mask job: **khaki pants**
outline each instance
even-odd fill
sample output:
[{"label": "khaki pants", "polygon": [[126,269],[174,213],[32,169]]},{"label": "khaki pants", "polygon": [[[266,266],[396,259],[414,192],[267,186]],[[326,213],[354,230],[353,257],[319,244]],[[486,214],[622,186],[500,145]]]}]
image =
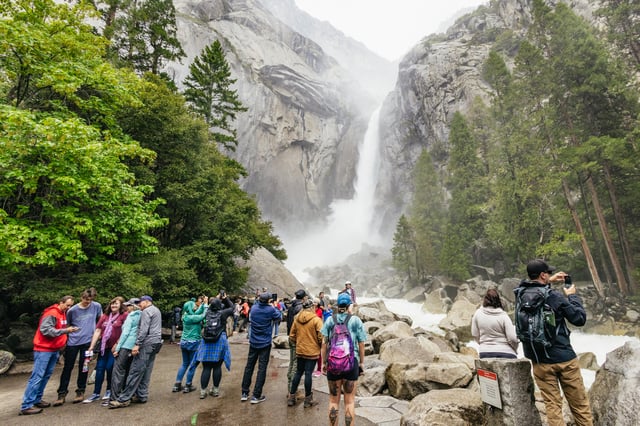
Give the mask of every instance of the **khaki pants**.
[{"label": "khaki pants", "polygon": [[593,421],[589,401],[583,382],[577,358],[566,362],[553,364],[533,363],[533,371],[535,379],[545,403],[547,418],[549,426],[565,426],[562,413],[562,396],[560,392],[560,386],[566,398],[577,426],[593,426]]}]

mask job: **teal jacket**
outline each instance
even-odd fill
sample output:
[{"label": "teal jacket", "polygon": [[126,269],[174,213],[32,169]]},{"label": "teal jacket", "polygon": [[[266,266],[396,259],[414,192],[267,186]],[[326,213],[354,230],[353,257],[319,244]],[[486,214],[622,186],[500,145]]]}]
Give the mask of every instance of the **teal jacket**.
[{"label": "teal jacket", "polygon": [[196,304],[192,301],[187,301],[183,307],[183,314],[182,318],[183,326],[181,341],[197,341],[201,340],[201,331],[204,318],[207,310],[207,307],[203,302],[197,310],[194,310]]},{"label": "teal jacket", "polygon": [[142,311],[140,310],[136,310],[129,313],[122,327],[122,332],[120,338],[116,347],[116,351],[118,351],[122,348],[131,350],[135,345],[137,334],[139,324]]}]

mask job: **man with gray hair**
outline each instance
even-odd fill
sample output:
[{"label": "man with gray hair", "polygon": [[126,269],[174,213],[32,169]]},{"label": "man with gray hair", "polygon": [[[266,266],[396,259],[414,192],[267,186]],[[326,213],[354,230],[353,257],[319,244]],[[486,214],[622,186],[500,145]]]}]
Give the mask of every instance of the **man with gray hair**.
[{"label": "man with gray hair", "polygon": [[115,400],[110,401],[109,408],[118,408],[127,407],[131,402],[138,403],[147,403],[150,379],[156,355],[160,350],[162,345],[161,330],[162,322],[160,310],[153,305],[153,300],[151,296],[145,295],[140,298],[139,306],[142,311],[140,318],[136,340],[131,352],[133,358],[125,387]]}]

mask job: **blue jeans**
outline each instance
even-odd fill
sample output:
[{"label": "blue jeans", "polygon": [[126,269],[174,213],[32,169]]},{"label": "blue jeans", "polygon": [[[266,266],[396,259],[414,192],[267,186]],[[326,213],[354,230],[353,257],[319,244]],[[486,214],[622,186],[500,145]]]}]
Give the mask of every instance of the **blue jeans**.
[{"label": "blue jeans", "polygon": [[96,372],[94,392],[96,394],[101,394],[102,386],[106,372],[107,384],[106,388],[109,392],[111,389],[112,375],[115,359],[111,351],[111,348],[106,348],[104,356],[99,354],[97,361],[96,368]]},{"label": "blue jeans", "polygon": [[186,383],[191,384],[197,368],[198,364],[195,359],[200,341],[195,342],[181,342],[182,362],[181,366],[179,368],[176,378],[176,383],[181,383],[184,376],[185,372],[187,372],[187,378]]},{"label": "blue jeans", "polygon": [[304,384],[305,390],[305,396],[310,396],[312,393],[312,375],[315,369],[317,359],[309,359],[297,357],[297,369],[295,374],[292,380],[290,393],[295,395],[303,373],[305,376]]},{"label": "blue jeans", "polygon": [[266,380],[266,375],[271,349],[271,345],[261,348],[257,348],[250,346],[242,382],[242,393],[249,393],[249,389],[251,382],[256,362],[258,360],[258,370],[255,384],[253,394],[254,397],[259,398],[262,394],[262,389]]},{"label": "blue jeans", "polygon": [[45,388],[53,372],[59,356],[59,351],[49,352],[34,351],[34,362],[33,369],[25,390],[21,407],[21,411],[30,408],[35,404],[39,403],[42,399]]}]

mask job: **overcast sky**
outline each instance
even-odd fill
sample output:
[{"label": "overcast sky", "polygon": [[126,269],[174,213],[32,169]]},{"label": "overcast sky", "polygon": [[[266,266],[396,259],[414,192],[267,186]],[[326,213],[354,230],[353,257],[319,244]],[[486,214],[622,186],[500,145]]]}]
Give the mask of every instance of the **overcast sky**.
[{"label": "overcast sky", "polygon": [[438,32],[442,23],[447,21],[460,10],[488,3],[488,0],[351,0],[294,0],[299,7],[318,19],[328,21],[336,28],[353,38],[364,43],[369,49],[390,60],[398,59],[426,35]]}]

